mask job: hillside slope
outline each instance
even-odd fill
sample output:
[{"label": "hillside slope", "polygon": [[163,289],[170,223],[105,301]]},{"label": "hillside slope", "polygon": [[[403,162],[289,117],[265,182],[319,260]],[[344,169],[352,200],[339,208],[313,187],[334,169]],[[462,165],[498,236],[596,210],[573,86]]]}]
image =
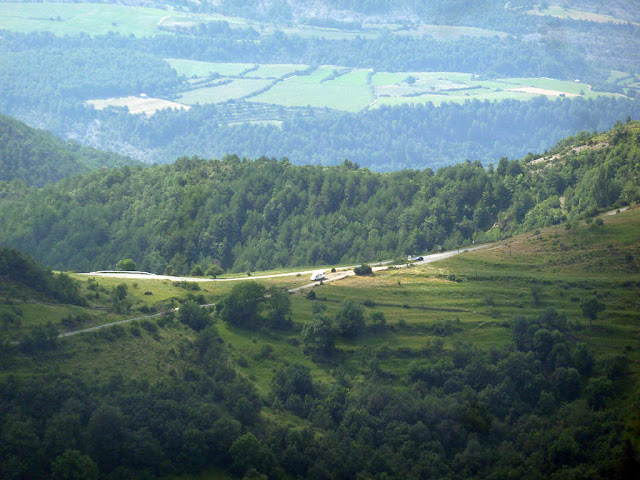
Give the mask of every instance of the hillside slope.
[{"label": "hillside slope", "polygon": [[[227,314],[228,297],[256,288],[250,277],[243,292],[229,290],[229,282],[207,283],[204,291],[190,290],[160,281],[93,279],[74,274],[87,306],[56,305],[64,314],[30,295],[0,298],[0,308],[22,318],[4,326],[9,338],[20,339],[19,346],[3,345],[0,403],[6,414],[0,420],[3,444],[0,477],[54,477],[70,465],[109,479],[116,474],[129,478],[191,473],[196,478],[279,478],[456,478],[584,478],[625,480],[639,468],[640,425],[636,401],[639,383],[638,312],[640,210],[636,206],[619,214],[598,216],[594,222],[544,228],[442,262],[348,279],[314,288],[315,297],[302,293],[289,296],[291,325],[277,328],[271,326],[272,303],[257,311],[247,310],[255,324],[236,324]],[[115,299],[124,291],[121,315],[140,316],[142,306],[159,309],[171,294],[181,303],[179,312],[63,339],[33,335],[52,318],[44,333],[73,328],[74,321],[97,321],[97,316],[116,315]],[[188,299],[193,291],[222,306],[203,320],[214,324],[197,331],[184,323],[196,310]],[[592,322],[585,317],[580,305],[594,298],[605,306]],[[356,331],[344,330],[345,318],[356,318]],[[334,345],[320,343],[323,324]],[[264,287],[282,286],[282,280],[267,279]],[[290,276],[287,287],[301,281]]]},{"label": "hillside slope", "polygon": [[55,182],[65,177],[77,174],[84,173],[103,167],[116,167],[126,165],[139,164],[135,160],[113,153],[105,152],[81,145],[71,141],[65,141],[47,132],[35,129],[11,117],[0,115],[0,181],[20,180],[32,185],[41,186],[47,183]]}]

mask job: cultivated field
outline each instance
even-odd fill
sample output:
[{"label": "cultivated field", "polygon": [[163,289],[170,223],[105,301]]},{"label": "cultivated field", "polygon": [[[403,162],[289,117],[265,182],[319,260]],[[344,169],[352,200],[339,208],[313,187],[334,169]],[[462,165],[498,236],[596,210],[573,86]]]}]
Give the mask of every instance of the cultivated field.
[{"label": "cultivated field", "polygon": [[223,85],[200,88],[185,92],[179,95],[177,99],[182,102],[189,105],[215,103],[221,103],[229,100],[238,99],[246,96],[269,85],[273,81],[265,79],[246,79],[235,79],[229,83]]},{"label": "cultivated field", "polygon": [[89,100],[86,103],[99,110],[109,107],[126,107],[131,114],[138,114],[142,113],[147,116],[151,116],[160,110],[168,108],[189,110],[191,106],[163,99],[158,98],[131,96],[113,98]]},{"label": "cultivated field", "polygon": [[354,69],[347,73],[332,79],[330,77],[337,67],[324,66],[318,69],[314,74],[306,76],[297,76],[279,83],[264,93],[250,99],[255,102],[279,104],[286,106],[299,106],[326,107],[334,109],[355,112],[362,110],[373,101],[367,82],[368,70],[360,69]]},{"label": "cultivated field", "polygon": [[183,59],[166,58],[166,61],[181,75],[188,77],[206,78],[216,74],[223,76],[237,76],[254,66],[254,64],[248,63],[221,63],[207,62]]},{"label": "cultivated field", "polygon": [[192,77],[193,89],[180,94],[179,101],[189,104],[217,103],[246,97],[251,102],[292,107],[303,107],[307,106],[356,112],[382,105],[423,104],[430,102],[437,105],[447,102],[462,103],[471,99],[495,101],[513,99],[526,101],[541,95],[549,97],[578,97],[591,98],[601,95],[614,95],[592,91],[590,86],[577,80],[571,81],[542,78],[502,78],[489,80],[469,73],[451,72],[375,72],[370,69],[355,69],[337,66],[324,65],[309,71],[309,66],[301,64],[245,64],[197,62],[178,59],[166,59],[180,73]]}]

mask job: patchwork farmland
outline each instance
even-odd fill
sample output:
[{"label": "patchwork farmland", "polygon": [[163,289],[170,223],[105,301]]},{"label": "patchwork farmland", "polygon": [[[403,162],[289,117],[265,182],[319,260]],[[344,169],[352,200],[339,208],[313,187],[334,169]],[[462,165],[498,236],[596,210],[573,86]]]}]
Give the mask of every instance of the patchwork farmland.
[{"label": "patchwork farmland", "polygon": [[[352,68],[332,65],[312,66],[301,64],[263,64],[195,61],[184,59],[168,58],[164,60],[181,75],[187,77],[190,88],[173,94],[168,99],[144,99],[132,96],[106,99],[94,99],[87,102],[98,108],[127,106],[130,112],[151,115],[161,108],[189,108],[196,105],[240,103],[254,104],[258,108],[244,108],[240,119],[233,115],[227,118],[228,123],[239,123],[255,121],[281,121],[286,117],[279,108],[263,110],[260,106],[272,105],[276,107],[326,109],[350,112],[358,112],[382,106],[392,106],[404,104],[424,104],[463,103],[470,100],[497,101],[508,99],[527,101],[540,96],[551,98],[566,97],[594,98],[598,96],[617,94],[593,91],[592,87],[576,78],[572,81],[530,77],[489,79],[474,74],[457,72],[379,72],[372,69]],[[638,84],[637,77],[621,72],[612,72],[612,80],[632,91]],[[251,111],[263,113],[254,118],[246,113]]]}]

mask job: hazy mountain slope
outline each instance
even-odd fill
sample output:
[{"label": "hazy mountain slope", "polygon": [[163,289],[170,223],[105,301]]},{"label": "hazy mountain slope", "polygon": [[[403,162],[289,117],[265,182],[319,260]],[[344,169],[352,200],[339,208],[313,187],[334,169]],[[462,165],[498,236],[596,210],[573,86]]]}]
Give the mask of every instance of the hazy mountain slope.
[{"label": "hazy mountain slope", "polygon": [[65,141],[48,132],[32,128],[21,122],[10,117],[0,115],[0,180],[9,181],[16,179],[32,185],[42,186],[46,183],[54,182],[71,175],[88,172],[101,167],[114,167],[130,164],[137,164],[137,161],[114,153],[110,153],[83,146],[71,141]]}]

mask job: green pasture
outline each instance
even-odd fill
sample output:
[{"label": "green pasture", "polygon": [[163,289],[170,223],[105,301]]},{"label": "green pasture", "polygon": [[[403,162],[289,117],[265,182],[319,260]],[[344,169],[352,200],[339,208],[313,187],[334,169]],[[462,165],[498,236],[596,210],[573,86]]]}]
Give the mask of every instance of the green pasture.
[{"label": "green pasture", "polygon": [[178,101],[189,105],[226,102],[226,101],[241,98],[269,85],[272,80],[258,79],[234,79],[231,83],[217,86],[200,88],[192,90],[182,93],[176,97]]},{"label": "green pasture", "polygon": [[[365,379],[371,361],[376,358],[385,377],[380,380],[392,386],[402,382],[412,360],[429,358],[436,345],[449,351],[462,341],[481,349],[503,347],[510,342],[512,320],[519,316],[534,316],[551,307],[564,314],[571,323],[580,326],[571,331],[572,339],[589,343],[599,357],[627,351],[633,376],[639,373],[640,350],[636,340],[640,334],[640,271],[635,263],[629,264],[629,255],[639,259],[640,207],[603,217],[603,225],[581,223],[568,230],[563,226],[551,227],[513,237],[482,250],[467,252],[443,261],[406,268],[392,268],[368,277],[352,277],[313,288],[317,299],[308,299],[306,290],[290,296],[294,329],[283,331],[241,329],[217,320],[217,327],[228,348],[236,371],[256,385],[263,398],[269,398],[273,374],[285,364],[300,363],[310,368],[315,382],[325,384],[331,381],[337,364],[354,379]],[[180,379],[186,366],[179,353],[195,338],[195,333],[175,320],[158,317],[61,340],[59,349],[36,358],[25,356],[6,368],[16,375],[44,374],[50,371],[72,372],[81,378],[106,380],[115,374],[154,383],[170,376]],[[325,305],[327,314],[332,318],[345,299],[363,304],[366,324],[370,328],[372,312],[382,312],[388,322],[383,330],[368,329],[356,339],[338,339],[334,356],[323,360],[306,353],[301,340],[301,329],[312,320],[314,306]],[[200,290],[191,291],[165,280],[97,278],[93,281],[107,290],[125,282],[135,309],[141,305],[166,305],[173,299],[202,294],[208,302],[217,301],[238,282],[199,282]],[[68,313],[84,310],[79,307],[55,306],[34,302],[21,305],[25,312],[25,325],[59,319]],[[580,301],[595,295],[607,306],[592,326],[581,314]],[[308,283],[307,275],[258,280],[266,286],[276,285],[288,288]],[[290,422],[300,422],[287,414],[267,407],[263,414]],[[89,279],[86,275],[73,274],[87,292]],[[101,323],[116,316],[93,309]],[[219,472],[213,471],[202,478],[219,478]],[[279,269],[268,273],[283,273],[291,269]]]},{"label": "green pasture", "polygon": [[[588,98],[614,94],[596,92],[592,91],[589,85],[580,82],[542,78],[503,78],[491,80],[486,80],[471,74],[458,72],[402,72],[398,73],[378,72],[372,76],[372,83],[375,87],[377,100],[374,106],[378,107],[382,105],[394,106],[404,104],[424,104],[430,102],[437,106],[446,102],[463,103],[469,99],[496,101],[511,99],[527,101],[543,93],[512,90],[530,87],[558,92],[549,96],[554,97],[561,93],[569,95],[578,95]],[[411,75],[415,81],[410,85],[405,81]]]},{"label": "green pasture", "polygon": [[254,66],[254,64],[248,63],[219,63],[199,61],[183,59],[167,58],[165,60],[176,70],[178,74],[190,77],[208,77],[216,73],[222,76],[236,76],[248,69]]},{"label": "green pasture", "polygon": [[320,67],[310,75],[297,76],[278,83],[274,87],[250,100],[255,102],[291,106],[299,106],[326,107],[334,109],[356,112],[366,107],[372,100],[371,93],[366,81],[366,70],[357,70],[331,80],[321,81],[331,75],[335,67]]},{"label": "green pasture", "polygon": [[271,78],[273,79],[280,78],[295,71],[307,69],[310,66],[301,64],[260,64],[257,70],[247,73],[245,77],[252,78]]},{"label": "green pasture", "polygon": [[177,14],[168,11],[154,8],[138,7],[131,7],[122,5],[82,3],[4,3],[0,4],[0,29],[26,32],[39,31],[48,31],[58,35],[85,33],[96,35],[105,34],[109,32],[118,32],[124,35],[149,36],[158,34],[157,26],[164,17]]},{"label": "green pasture", "polygon": [[217,14],[195,14],[163,9],[101,3],[65,3],[49,2],[43,3],[1,2],[0,7],[0,29],[26,32],[39,31],[48,31],[58,35],[84,33],[99,35],[111,32],[118,32],[124,35],[151,36],[167,32],[156,28],[162,24],[170,25],[171,21],[181,23],[198,23],[208,21],[225,20],[233,27],[246,27],[250,26],[263,33],[269,34],[277,30],[307,38],[352,39],[358,37],[375,37],[381,34],[378,27],[359,32],[307,26],[296,26],[281,28],[236,17],[229,17]]},{"label": "green pasture", "polygon": [[427,87],[431,86],[445,88],[449,85],[472,85],[475,81],[475,75],[469,73],[457,72],[375,72],[372,78],[372,84],[377,87],[403,83],[410,75],[416,79],[415,88]]}]

